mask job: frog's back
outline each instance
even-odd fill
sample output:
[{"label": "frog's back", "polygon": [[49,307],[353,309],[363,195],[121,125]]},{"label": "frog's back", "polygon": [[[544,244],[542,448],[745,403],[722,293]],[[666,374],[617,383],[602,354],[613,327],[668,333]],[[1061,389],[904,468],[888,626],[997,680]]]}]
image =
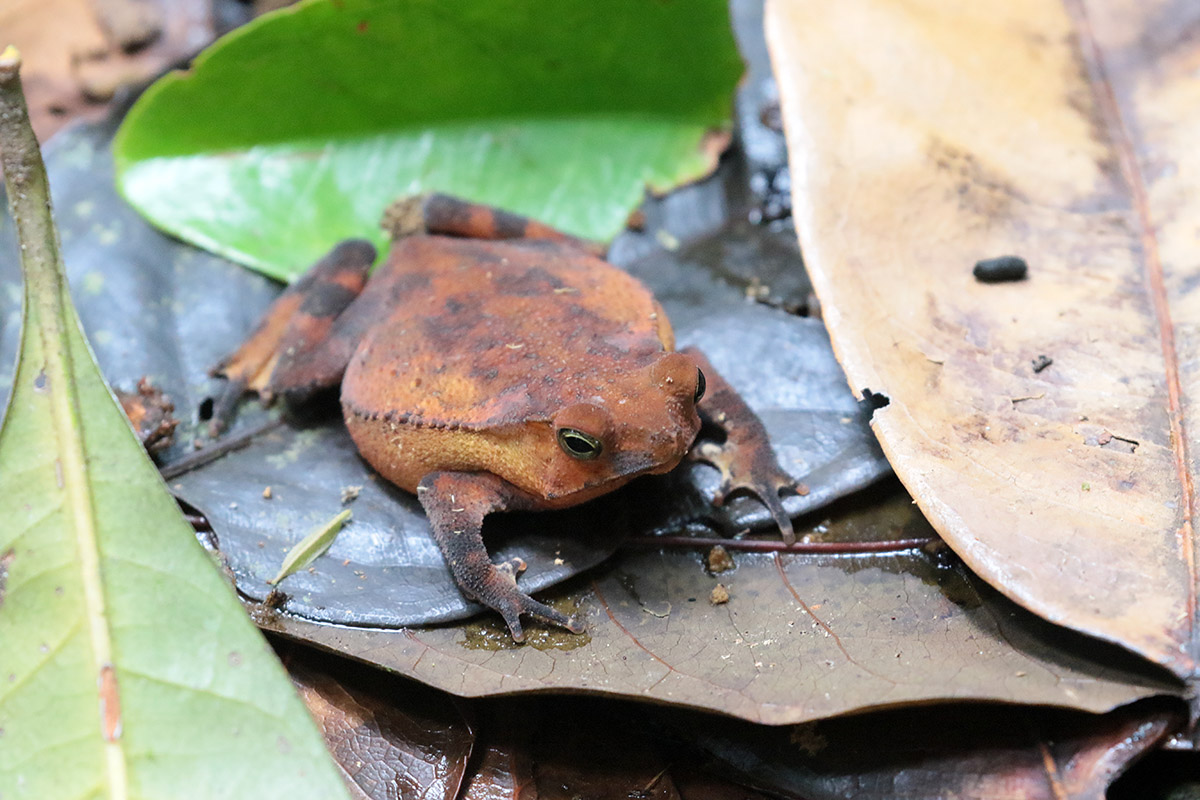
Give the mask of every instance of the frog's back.
[{"label": "frog's back", "polygon": [[484,429],[547,419],[565,405],[611,396],[623,376],[644,367],[673,345],[669,324],[650,292],[628,274],[602,260],[551,242],[485,241],[418,235],[397,242],[387,263],[372,280],[366,291],[386,294],[387,322],[374,326],[350,361],[343,386],[342,403],[359,415],[430,427]]}]

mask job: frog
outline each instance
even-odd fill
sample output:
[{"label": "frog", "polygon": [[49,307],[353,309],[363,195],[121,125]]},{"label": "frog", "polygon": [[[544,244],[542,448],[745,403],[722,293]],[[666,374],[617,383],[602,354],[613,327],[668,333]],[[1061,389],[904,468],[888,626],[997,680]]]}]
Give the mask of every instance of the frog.
[{"label": "frog", "polygon": [[[430,193],[400,198],[383,216],[392,243],[387,259],[372,273],[377,250],[365,239],[340,242],[275,300],[246,341],[212,371],[229,382],[214,408],[212,432],[219,433],[244,393],[253,392],[268,404],[280,396],[296,404],[323,390],[339,388],[343,420],[361,456],[381,477],[418,497],[455,584],[466,597],[498,612],[516,643],[525,640],[524,616],[580,633],[583,622],[529,596],[517,583],[526,566],[519,557],[493,564],[482,536],[486,516],[506,511],[549,511],[575,506],[612,492],[640,476],[666,473],[687,460],[711,464],[722,473],[716,506],[735,494],[753,494],[769,509],[785,543],[795,542],[794,528],[780,498],[804,489],[779,465],[762,422],[699,350],[675,347],[674,332],[661,304],[641,282],[603,258],[604,248],[527,217],[445,194]],[[724,433],[723,441],[699,435],[704,425]]]}]

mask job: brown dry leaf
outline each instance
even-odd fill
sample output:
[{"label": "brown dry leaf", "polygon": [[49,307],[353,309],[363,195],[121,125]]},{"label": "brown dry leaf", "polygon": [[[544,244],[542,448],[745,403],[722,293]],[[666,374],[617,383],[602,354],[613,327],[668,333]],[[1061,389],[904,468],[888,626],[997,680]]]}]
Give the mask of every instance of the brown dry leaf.
[{"label": "brown dry leaf", "polygon": [[825,800],[852,797],[858,800],[937,800],[944,798],[1000,800],[1103,800],[1112,782],[1185,722],[1182,705],[1149,701],[1128,706],[1099,717],[1037,708],[965,705],[907,709],[796,726],[783,730],[730,724],[708,732],[687,716],[674,723],[681,735],[690,737],[737,778],[779,797]]},{"label": "brown dry leaf", "polygon": [[288,670],[300,694],[323,733],[327,745],[356,796],[376,800],[403,797],[419,797],[428,800],[454,800],[458,795],[475,739],[472,730],[444,695],[394,680],[387,681],[368,669],[296,648],[287,654]]},{"label": "brown dry leaf", "polygon": [[527,749],[516,746],[507,741],[486,742],[482,747],[480,755],[462,790],[462,800],[538,800],[532,774],[532,767]]},{"label": "brown dry leaf", "polygon": [[8,0],[0,5],[1,46],[12,43],[23,53],[23,74],[31,120],[40,141],[45,141],[62,125],[75,118],[97,120],[107,112],[107,102],[118,88],[146,81],[170,65],[198,51],[214,38],[212,0]]},{"label": "brown dry leaf", "polygon": [[[1018,0],[1002,3],[963,3],[952,0],[772,0],[765,21],[781,91],[793,166],[795,215],[801,243],[840,360],[855,391],[881,393],[892,401],[874,415],[874,427],[896,471],[939,531],[973,569],[1003,592],[1048,619],[1117,642],[1195,681],[1198,659],[1196,538],[1193,523],[1200,329],[1200,191],[1200,4],[1167,0]],[[976,260],[1012,254],[1029,261],[1028,280],[984,285],[971,276]],[[1043,354],[1054,363],[1038,372],[1032,363]]]},{"label": "brown dry leaf", "polygon": [[680,800],[671,773],[672,762],[660,737],[649,732],[651,716],[638,707],[566,698],[544,699],[524,698],[474,704],[481,717],[479,740],[482,758],[472,759],[471,773],[463,793],[463,800]]}]

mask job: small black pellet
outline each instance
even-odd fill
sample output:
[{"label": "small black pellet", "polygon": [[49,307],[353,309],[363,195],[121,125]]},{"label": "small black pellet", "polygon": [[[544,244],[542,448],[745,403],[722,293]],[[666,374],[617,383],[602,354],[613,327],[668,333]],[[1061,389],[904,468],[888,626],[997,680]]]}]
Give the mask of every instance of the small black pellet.
[{"label": "small black pellet", "polygon": [[1023,280],[1027,277],[1028,267],[1024,259],[1017,256],[1001,256],[995,258],[985,259],[977,262],[974,267],[973,274],[978,281],[986,283],[993,283]]},{"label": "small black pellet", "polygon": [[1053,359],[1043,354],[1032,361],[1032,368],[1034,373],[1039,373],[1053,364]]}]

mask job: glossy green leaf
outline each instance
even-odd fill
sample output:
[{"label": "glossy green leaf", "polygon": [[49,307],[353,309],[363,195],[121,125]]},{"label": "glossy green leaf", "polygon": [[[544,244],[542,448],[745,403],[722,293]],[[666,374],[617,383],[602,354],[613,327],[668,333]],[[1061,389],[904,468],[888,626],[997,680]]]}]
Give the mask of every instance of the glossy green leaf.
[{"label": "glossy green leaf", "polygon": [[11,55],[9,64],[0,63],[0,142],[25,273],[23,338],[12,393],[0,437],[0,766],[0,797],[8,798],[196,798],[246,797],[345,798],[344,788],[313,725],[274,656],[196,540],[102,380],[80,328],[67,289],[48,204],[45,174],[24,114]]},{"label": "glossy green leaf", "polygon": [[428,190],[449,192],[517,211],[585,237],[605,240],[618,232],[647,187],[661,191],[710,171],[730,113],[732,93],[741,71],[724,0],[635,0],[624,3],[562,0],[549,4],[505,0],[308,0],[233,32],[196,59],[192,72],[171,74],[152,86],[132,109],[115,142],[119,188],[156,226],[280,278],[294,276],[341,238],[366,235],[384,243],[376,228],[383,208],[399,195]]}]

